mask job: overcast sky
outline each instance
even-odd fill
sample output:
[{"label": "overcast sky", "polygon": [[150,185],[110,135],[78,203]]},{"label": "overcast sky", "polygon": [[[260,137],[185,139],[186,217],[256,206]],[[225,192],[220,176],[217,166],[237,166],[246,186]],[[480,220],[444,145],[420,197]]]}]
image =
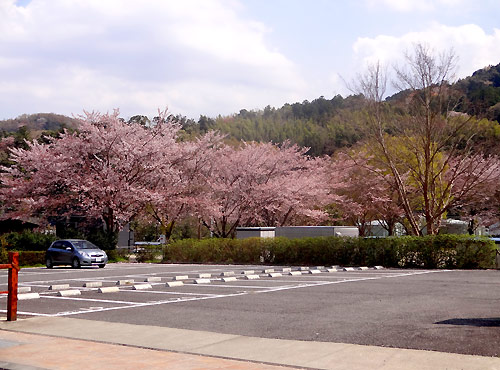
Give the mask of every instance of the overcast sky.
[{"label": "overcast sky", "polygon": [[232,114],[244,108],[250,110],[324,97],[330,99],[336,94],[349,95],[343,79],[349,81],[364,70],[367,63],[379,60],[394,63],[416,42],[426,43],[438,51],[452,47],[459,58],[457,77],[464,77],[483,67],[500,63],[500,0],[169,0],[0,0],[0,119],[13,118],[24,113],[50,112],[71,115],[87,110],[110,111],[118,107],[125,118],[137,114],[154,115],[158,108],[168,107],[170,112],[196,119],[202,114],[211,116]]}]

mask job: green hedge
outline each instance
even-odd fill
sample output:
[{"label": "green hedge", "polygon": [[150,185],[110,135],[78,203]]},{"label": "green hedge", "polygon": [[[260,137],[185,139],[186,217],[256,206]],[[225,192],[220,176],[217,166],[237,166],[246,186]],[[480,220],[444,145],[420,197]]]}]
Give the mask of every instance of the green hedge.
[{"label": "green hedge", "polygon": [[[45,265],[45,251],[18,251],[19,255],[19,264],[22,268],[24,266]],[[4,264],[8,263],[8,252],[1,251],[0,256],[0,263]]]},{"label": "green hedge", "polygon": [[437,235],[420,237],[405,236],[401,237],[377,238],[325,237],[295,239],[281,238],[218,239],[214,238],[202,240],[188,239],[172,242],[164,248],[164,262],[227,263],[253,264],[266,263],[286,265],[318,265],[369,266],[381,265],[387,267],[418,268],[494,268],[496,246],[490,239],[463,235]]},{"label": "green hedge", "polygon": [[163,252],[163,248],[160,246],[150,246],[146,245],[146,246],[141,247],[139,251],[136,254],[137,262],[142,262],[140,263],[147,262],[160,262],[162,259]]},{"label": "green hedge", "polygon": [[108,261],[109,263],[116,262],[128,262],[128,257],[129,253],[128,250],[121,250],[116,249],[112,250],[106,250],[106,253],[108,257]]},{"label": "green hedge", "polygon": [[45,265],[45,251],[20,251],[19,254],[19,260],[20,266],[31,266],[38,265],[40,264]]}]

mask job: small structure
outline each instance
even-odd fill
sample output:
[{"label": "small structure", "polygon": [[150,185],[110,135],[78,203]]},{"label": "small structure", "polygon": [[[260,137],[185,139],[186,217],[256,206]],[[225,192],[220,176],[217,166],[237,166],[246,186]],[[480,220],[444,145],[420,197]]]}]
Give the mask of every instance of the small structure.
[{"label": "small structure", "polygon": [[354,226],[287,226],[285,227],[276,227],[275,236],[278,237],[298,238],[309,237],[332,236],[340,236],[359,237],[359,231],[358,227]]},{"label": "small structure", "polygon": [[[469,234],[469,222],[467,221],[452,219],[445,219],[441,221],[441,226],[439,230],[439,234]],[[487,234],[486,230],[484,226],[480,226],[473,229],[473,234],[477,236],[485,235]],[[424,233],[426,230],[424,228]]]},{"label": "small structure", "polygon": [[488,227],[488,235],[495,236],[500,236],[500,222],[498,222],[493,224]]},{"label": "small structure", "polygon": [[[389,232],[384,221],[380,220],[372,220],[367,228],[366,236],[379,237],[389,237]],[[394,236],[400,236],[405,235],[405,231],[404,227],[401,223],[397,222],[394,226],[393,233]]]},{"label": "small structure", "polygon": [[121,231],[119,231],[118,235],[117,248],[120,249],[129,249],[133,246],[135,242],[134,237],[134,231],[130,228],[130,224],[128,222]]},{"label": "small structure", "polygon": [[331,236],[340,236],[359,237],[359,229],[355,226],[288,226],[284,227],[236,227],[236,238],[241,239],[253,237],[273,238],[276,237],[286,237],[291,239],[296,238],[312,237]]},{"label": "small structure", "polygon": [[236,237],[237,239],[241,239],[255,237],[270,238],[274,238],[275,236],[275,227],[237,227],[236,230]]}]

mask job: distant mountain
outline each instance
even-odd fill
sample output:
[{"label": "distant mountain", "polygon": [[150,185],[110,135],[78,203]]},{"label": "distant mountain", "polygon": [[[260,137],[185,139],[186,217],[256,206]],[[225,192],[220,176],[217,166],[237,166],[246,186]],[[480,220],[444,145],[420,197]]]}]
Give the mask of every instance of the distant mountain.
[{"label": "distant mountain", "polygon": [[[212,119],[202,116],[198,122],[198,128],[202,131],[209,129],[217,129],[237,140],[247,140],[281,142],[288,139],[302,146],[311,147],[309,154],[313,155],[332,154],[336,149],[351,145],[360,139],[363,131],[359,129],[363,122],[363,96],[351,96],[344,98],[339,95],[329,99],[321,97],[310,102],[306,101],[301,103],[287,104],[277,109],[267,106],[264,110],[250,111],[243,109],[237,114],[230,116]],[[457,111],[494,121],[500,122],[500,63],[496,66],[489,66],[477,71],[471,76],[463,79],[449,86],[451,95],[457,98],[458,104],[453,109]],[[403,91],[395,94],[387,99],[397,115],[398,106],[403,103],[409,95],[410,91]],[[485,136],[491,135],[485,132]]]},{"label": "distant mountain", "polygon": [[58,114],[50,113],[38,113],[29,115],[24,114],[16,118],[0,121],[0,132],[10,133],[18,131],[20,127],[25,127],[30,131],[55,131],[60,129],[63,127],[72,128],[76,128],[76,122],[73,118]]},{"label": "distant mountain", "polygon": [[250,111],[243,109],[237,114],[230,116],[209,119],[200,116],[199,126],[200,130],[217,130],[227,135],[234,140],[269,142],[279,143],[288,140],[301,146],[310,148],[309,154],[316,155],[330,154],[340,147],[350,146],[362,138],[362,131],[359,126],[363,121],[361,117],[362,96],[350,96],[346,98],[338,95],[330,99],[320,97],[311,101],[304,101],[300,103],[286,104],[278,109],[267,106],[264,110]]},{"label": "distant mountain", "polygon": [[476,115],[500,122],[500,64],[493,66],[489,66],[474,72],[472,76],[462,79],[455,84],[455,88],[465,94],[466,98],[463,104],[460,108],[461,111],[468,113],[472,115]]}]

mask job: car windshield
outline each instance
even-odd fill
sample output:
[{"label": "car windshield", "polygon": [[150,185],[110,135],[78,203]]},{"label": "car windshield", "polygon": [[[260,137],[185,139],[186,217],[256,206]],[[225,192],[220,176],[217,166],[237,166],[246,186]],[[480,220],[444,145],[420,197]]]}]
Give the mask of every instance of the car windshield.
[{"label": "car windshield", "polygon": [[72,243],[75,247],[75,248],[79,250],[84,249],[100,249],[89,241],[82,240],[78,240],[80,241],[72,241]]}]

